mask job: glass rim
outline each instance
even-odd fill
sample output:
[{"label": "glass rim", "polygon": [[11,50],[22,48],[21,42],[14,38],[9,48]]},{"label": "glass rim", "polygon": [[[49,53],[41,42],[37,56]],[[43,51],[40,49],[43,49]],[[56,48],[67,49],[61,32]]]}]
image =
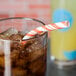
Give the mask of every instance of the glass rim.
[{"label": "glass rim", "polygon": [[[46,24],[40,20],[32,18],[26,17],[8,17],[10,18],[6,18],[0,19],[0,21],[10,20],[11,18],[11,20],[14,19],[22,19],[29,20],[36,21],[44,25]],[[31,38],[24,40],[21,41],[26,41],[37,39],[40,38],[46,34],[48,33],[46,32],[45,32],[38,37]],[[5,41],[16,42],[20,42],[20,41],[16,41],[8,39],[0,39],[0,41]]]},{"label": "glass rim", "polygon": [[45,24],[45,23],[38,19],[26,17],[7,17],[9,18],[4,18],[0,19],[0,21],[10,20],[15,19],[22,19],[29,20],[36,21],[43,24],[44,26]]}]

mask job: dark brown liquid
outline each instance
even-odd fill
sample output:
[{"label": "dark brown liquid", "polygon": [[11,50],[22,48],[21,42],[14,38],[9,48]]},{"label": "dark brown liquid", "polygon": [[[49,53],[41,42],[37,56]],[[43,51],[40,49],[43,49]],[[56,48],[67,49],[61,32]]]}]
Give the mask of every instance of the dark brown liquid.
[{"label": "dark brown liquid", "polygon": [[[26,42],[28,43],[25,44],[20,43],[22,42],[11,42],[10,47],[11,50],[9,51],[11,51],[10,56],[11,64],[10,62],[11,66],[10,65],[11,68],[11,76],[45,76],[46,68],[46,56],[47,46],[47,42],[46,45],[42,45],[44,44],[42,40],[38,39],[33,39]],[[0,58],[0,76],[4,76],[5,70],[5,54],[2,55],[1,53]]]}]

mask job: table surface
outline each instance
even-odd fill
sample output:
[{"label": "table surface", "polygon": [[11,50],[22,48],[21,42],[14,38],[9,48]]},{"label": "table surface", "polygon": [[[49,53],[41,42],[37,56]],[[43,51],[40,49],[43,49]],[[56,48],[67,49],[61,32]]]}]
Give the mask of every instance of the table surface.
[{"label": "table surface", "polygon": [[[46,76],[76,76],[76,69],[64,70],[62,70],[55,68],[50,59],[50,49],[48,49],[47,56],[47,69]],[[48,43],[48,47],[51,47],[49,45]]]}]

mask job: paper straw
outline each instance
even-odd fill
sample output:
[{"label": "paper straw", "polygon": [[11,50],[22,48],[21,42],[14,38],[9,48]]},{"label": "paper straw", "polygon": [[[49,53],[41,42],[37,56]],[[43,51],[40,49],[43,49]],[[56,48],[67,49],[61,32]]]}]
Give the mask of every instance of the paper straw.
[{"label": "paper straw", "polygon": [[32,30],[26,34],[23,38],[23,40],[25,40],[31,38],[37,34],[38,33],[47,32],[45,31],[50,31],[58,29],[62,29],[66,28],[70,26],[70,23],[68,21],[64,21],[62,22],[61,22],[50,24],[43,26],[37,27],[37,28]]}]

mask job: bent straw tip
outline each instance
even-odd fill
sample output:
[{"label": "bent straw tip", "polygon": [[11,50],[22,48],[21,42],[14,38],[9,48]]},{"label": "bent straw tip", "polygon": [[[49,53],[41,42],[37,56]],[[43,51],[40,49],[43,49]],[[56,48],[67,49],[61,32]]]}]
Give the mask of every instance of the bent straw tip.
[{"label": "bent straw tip", "polygon": [[65,21],[65,25],[68,27],[70,27],[70,22],[69,21]]}]

